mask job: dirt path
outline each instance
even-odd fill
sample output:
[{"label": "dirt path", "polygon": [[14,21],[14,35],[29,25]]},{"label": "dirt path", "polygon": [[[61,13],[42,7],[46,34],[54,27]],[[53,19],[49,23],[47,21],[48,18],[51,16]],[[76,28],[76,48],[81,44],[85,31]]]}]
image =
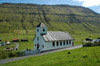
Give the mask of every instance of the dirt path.
[{"label": "dirt path", "polygon": [[15,43],[16,45],[15,50],[19,48],[19,43]]},{"label": "dirt path", "polygon": [[83,45],[78,45],[76,46],[65,48],[55,50],[43,52],[38,54],[31,55],[20,57],[8,59],[0,60],[0,65],[10,62],[22,59],[34,56],[46,55],[47,54],[60,51],[67,50],[76,49],[77,48],[81,48],[82,46]]}]

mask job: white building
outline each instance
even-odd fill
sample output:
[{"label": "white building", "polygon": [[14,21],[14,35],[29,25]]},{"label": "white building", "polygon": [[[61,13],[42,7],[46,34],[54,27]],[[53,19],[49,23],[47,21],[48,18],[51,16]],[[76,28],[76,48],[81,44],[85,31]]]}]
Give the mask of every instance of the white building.
[{"label": "white building", "polygon": [[74,40],[71,35],[67,32],[57,31],[47,31],[47,26],[42,23],[40,23],[36,28],[36,33],[34,41],[34,50],[38,51],[36,50],[42,51],[56,49],[60,48],[69,47],[74,45]]}]

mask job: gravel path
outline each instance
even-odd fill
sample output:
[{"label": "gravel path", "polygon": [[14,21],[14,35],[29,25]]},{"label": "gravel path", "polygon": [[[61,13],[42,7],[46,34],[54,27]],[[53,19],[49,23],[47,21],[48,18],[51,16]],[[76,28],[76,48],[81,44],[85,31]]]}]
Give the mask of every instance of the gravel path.
[{"label": "gravel path", "polygon": [[22,59],[30,57],[35,56],[45,55],[51,53],[61,51],[65,50],[69,50],[79,48],[83,47],[81,46],[83,45],[79,45],[75,46],[66,48],[59,49],[48,51],[37,54],[31,55],[20,57],[8,59],[0,60],[0,65],[10,62]]}]

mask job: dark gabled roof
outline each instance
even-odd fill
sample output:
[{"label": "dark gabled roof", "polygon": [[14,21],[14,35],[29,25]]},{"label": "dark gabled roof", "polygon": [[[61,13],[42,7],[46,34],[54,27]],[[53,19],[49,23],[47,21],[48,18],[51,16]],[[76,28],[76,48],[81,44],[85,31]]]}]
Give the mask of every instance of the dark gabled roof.
[{"label": "dark gabled roof", "polygon": [[67,32],[63,32],[59,31],[55,32],[57,31],[48,31],[46,35],[43,35],[44,40],[47,41],[57,41],[70,40],[74,40],[71,35]]},{"label": "dark gabled roof", "polygon": [[46,27],[46,25],[42,23],[40,23],[40,24],[35,27]]}]

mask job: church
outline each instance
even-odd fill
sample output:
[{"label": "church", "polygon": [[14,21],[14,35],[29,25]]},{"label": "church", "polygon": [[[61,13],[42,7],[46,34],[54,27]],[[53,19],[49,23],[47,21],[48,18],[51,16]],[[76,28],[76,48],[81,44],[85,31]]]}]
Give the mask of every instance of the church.
[{"label": "church", "polygon": [[41,51],[39,52],[43,51],[56,49],[69,47],[74,46],[74,40],[71,35],[67,32],[57,31],[47,31],[47,26],[45,24],[41,23],[40,24],[36,26],[36,34],[34,40],[34,51]]}]

